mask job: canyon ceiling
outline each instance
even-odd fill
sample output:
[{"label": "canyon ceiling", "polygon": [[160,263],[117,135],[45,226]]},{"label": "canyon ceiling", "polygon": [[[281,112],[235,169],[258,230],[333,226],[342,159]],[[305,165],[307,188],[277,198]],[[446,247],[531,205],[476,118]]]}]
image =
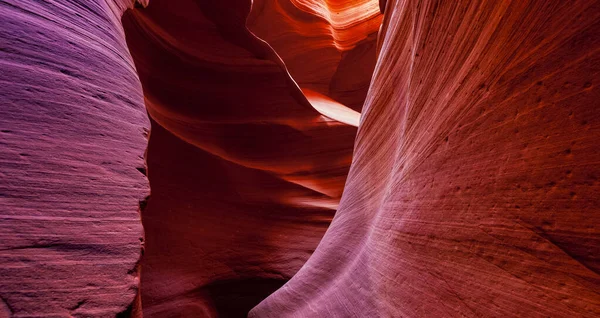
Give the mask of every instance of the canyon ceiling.
[{"label": "canyon ceiling", "polygon": [[0,0],[0,317],[600,317],[600,1],[488,0],[460,1],[408,0],[44,0]]}]

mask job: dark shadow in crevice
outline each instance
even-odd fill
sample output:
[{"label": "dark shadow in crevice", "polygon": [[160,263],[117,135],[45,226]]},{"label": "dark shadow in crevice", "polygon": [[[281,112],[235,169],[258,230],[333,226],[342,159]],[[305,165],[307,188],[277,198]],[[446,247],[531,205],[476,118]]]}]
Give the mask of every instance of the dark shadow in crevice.
[{"label": "dark shadow in crevice", "polygon": [[248,278],[250,279],[241,279],[220,281],[206,285],[191,293],[200,298],[213,300],[213,305],[218,317],[228,318],[237,317],[246,317],[249,311],[264,299],[285,284],[288,280],[278,279]]}]

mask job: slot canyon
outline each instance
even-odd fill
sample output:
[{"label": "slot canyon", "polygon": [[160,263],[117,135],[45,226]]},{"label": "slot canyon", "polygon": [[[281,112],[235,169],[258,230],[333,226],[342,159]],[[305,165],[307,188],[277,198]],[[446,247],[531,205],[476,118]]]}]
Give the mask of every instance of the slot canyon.
[{"label": "slot canyon", "polygon": [[1,317],[600,317],[600,0],[507,0],[0,0],[0,305]]}]

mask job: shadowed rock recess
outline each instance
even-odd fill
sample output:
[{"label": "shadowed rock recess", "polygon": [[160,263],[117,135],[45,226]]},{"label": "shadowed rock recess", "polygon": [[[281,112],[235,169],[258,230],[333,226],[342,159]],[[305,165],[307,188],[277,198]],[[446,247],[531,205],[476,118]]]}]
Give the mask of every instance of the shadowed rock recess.
[{"label": "shadowed rock recess", "polygon": [[0,317],[600,317],[600,1],[476,0],[472,1],[366,0],[52,0],[0,0]]}]

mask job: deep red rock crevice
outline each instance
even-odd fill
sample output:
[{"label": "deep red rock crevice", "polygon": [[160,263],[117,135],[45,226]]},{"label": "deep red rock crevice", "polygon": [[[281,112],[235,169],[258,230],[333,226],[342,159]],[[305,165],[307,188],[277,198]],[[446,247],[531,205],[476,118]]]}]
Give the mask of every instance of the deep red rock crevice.
[{"label": "deep red rock crevice", "polygon": [[598,79],[600,75],[600,6],[597,1],[579,0],[567,3],[546,1],[309,0],[105,1],[85,0],[44,2],[7,0],[0,3],[0,167],[0,291],[0,316],[126,316],[291,317],[368,316],[445,317],[600,317],[600,216]]},{"label": "deep red rock crevice", "polygon": [[[141,291],[144,316],[159,316],[175,312],[184,315],[200,312],[208,316],[235,316],[245,313],[289,279],[302,265],[317,245],[337,206],[349,167],[356,128],[325,117],[316,109],[358,126],[359,114],[328,96],[320,94],[305,95],[300,87],[306,86],[300,69],[288,70],[288,59],[302,60],[291,52],[281,58],[271,45],[248,30],[245,20],[251,9],[247,0],[233,3],[180,1],[176,7],[159,0],[151,2],[147,8],[128,11],[123,17],[128,44],[144,89],[145,101],[152,123],[147,155],[148,171],[152,194],[142,218],[146,234]],[[332,85],[326,77],[319,87],[335,85],[338,95],[348,90],[347,100],[361,106],[364,95],[353,93],[355,87],[365,92],[370,78],[369,65],[374,65],[374,35],[378,27],[361,28],[364,35],[356,39],[356,45],[346,48],[346,58],[342,59],[331,35],[318,35],[328,40],[335,57],[332,61],[306,60],[305,65],[327,68],[342,74],[367,63],[366,69],[354,76],[355,80]],[[270,22],[268,15],[253,19],[254,27]],[[222,302],[236,294],[237,303],[224,306]],[[314,38],[299,37],[309,49]],[[279,26],[288,27],[297,21],[280,21]],[[326,48],[317,48],[312,55],[318,58]],[[311,17],[311,13],[302,13],[302,17]]]}]

